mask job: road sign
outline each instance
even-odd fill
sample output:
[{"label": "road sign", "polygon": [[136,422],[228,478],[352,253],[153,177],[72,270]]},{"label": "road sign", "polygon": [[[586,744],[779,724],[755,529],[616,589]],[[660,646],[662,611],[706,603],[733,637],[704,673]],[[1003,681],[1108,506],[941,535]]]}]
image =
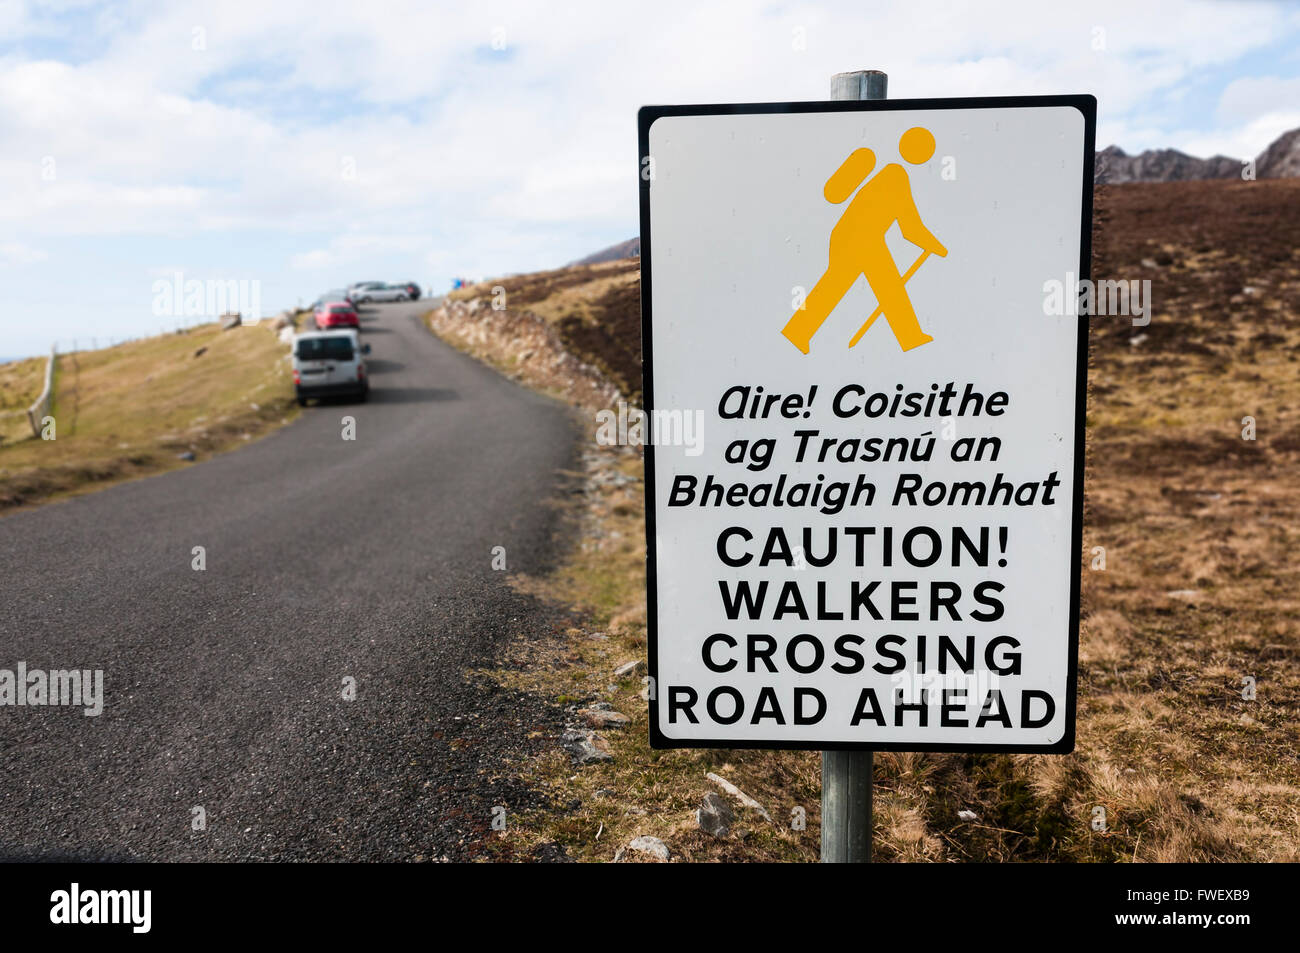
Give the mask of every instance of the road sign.
[{"label": "road sign", "polygon": [[[1055,97],[647,107],[640,112],[642,301],[646,408],[656,439],[647,449],[651,735],[654,746],[1065,751],[1073,749],[1087,325],[1063,300],[1089,273],[1095,99],[1087,96]],[[703,422],[696,439],[678,446],[670,423],[684,415]]]}]

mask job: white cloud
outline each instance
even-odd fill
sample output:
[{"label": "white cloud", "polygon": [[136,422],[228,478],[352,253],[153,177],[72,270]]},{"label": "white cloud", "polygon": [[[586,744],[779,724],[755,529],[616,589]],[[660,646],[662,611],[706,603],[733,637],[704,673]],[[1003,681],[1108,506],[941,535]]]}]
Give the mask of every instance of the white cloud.
[{"label": "white cloud", "polygon": [[0,242],[0,268],[7,268],[28,265],[46,260],[48,256],[45,252],[14,241]]},{"label": "white cloud", "polygon": [[1300,77],[1284,78],[1270,76],[1235,79],[1225,87],[1219,99],[1217,113],[1220,119],[1228,121],[1251,120],[1267,114],[1293,111],[1300,100]]},{"label": "white cloud", "polygon": [[390,234],[347,234],[332,238],[327,248],[319,248],[292,255],[289,262],[293,268],[306,271],[328,269],[357,264],[378,255],[393,254],[405,257],[428,255],[431,243],[427,236],[415,234],[400,235]]},{"label": "white cloud", "polygon": [[[1096,91],[1105,117],[1121,115],[1157,90],[1170,89],[1196,72],[1274,39],[1291,14],[1269,5],[1178,2],[1149,9],[1123,2],[1068,9],[1016,1],[992,16],[985,5],[796,5],[773,12],[744,3],[666,3],[650,14],[640,7],[588,2],[565,12],[526,3],[499,3],[472,10],[417,3],[346,5],[323,17],[314,3],[225,2],[220,6],[179,2],[113,34],[103,57],[75,67],[47,60],[0,67],[0,112],[10,129],[0,183],[16,200],[0,208],[0,221],[50,234],[171,233],[181,230],[380,227],[390,210],[420,207],[459,218],[487,214],[504,232],[512,222],[635,222],[633,115],[642,102],[819,98],[827,87],[829,66],[879,65],[889,69],[894,97]],[[1290,86],[1229,86],[1221,110],[1237,128],[1233,141],[1267,129],[1240,125],[1241,103],[1296,98]],[[34,185],[33,165],[47,155],[57,161],[58,179]],[[490,46],[496,28],[503,29],[507,50],[495,53]],[[342,176],[344,158],[355,160],[355,179]],[[203,50],[194,49],[195,29],[203,30]],[[241,103],[213,101],[215,89]]]},{"label": "white cloud", "polygon": [[[315,0],[177,0],[162,7],[91,7],[86,24],[71,26],[9,0],[0,0],[0,28],[9,39],[40,35],[44,51],[60,38],[81,53],[64,62],[12,53],[0,58],[0,195],[0,232],[43,244],[79,236],[158,238],[156,259],[139,263],[142,271],[171,259],[170,241],[237,234],[231,245],[265,240],[264,268],[306,281],[395,255],[400,270],[429,264],[441,274],[490,274],[560,264],[592,249],[588,243],[630,237],[637,227],[635,112],[644,103],[818,99],[826,96],[831,71],[871,66],[889,71],[891,97],[1093,92],[1100,102],[1099,145],[1169,145],[1199,154],[1253,155],[1296,119],[1297,80],[1273,66],[1228,85],[1200,128],[1189,128],[1188,111],[1166,112],[1183,88],[1300,31],[1300,10],[1270,3],[1104,0],[1077,6],[1022,0],[1000,4],[834,3],[663,2],[653,6],[587,1],[558,7],[515,0],[489,0],[472,6],[414,0],[321,7]],[[507,48],[491,49],[498,28]]]}]

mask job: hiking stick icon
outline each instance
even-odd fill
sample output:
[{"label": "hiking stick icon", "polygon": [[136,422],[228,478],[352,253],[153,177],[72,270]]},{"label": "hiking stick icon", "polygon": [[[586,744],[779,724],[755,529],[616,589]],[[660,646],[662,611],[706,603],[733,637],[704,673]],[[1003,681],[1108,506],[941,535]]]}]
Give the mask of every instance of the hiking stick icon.
[{"label": "hiking stick icon", "polygon": [[[860,147],[847,158],[826,183],[823,193],[828,202],[840,204],[856,193],[830,234],[828,267],[781,333],[806,355],[813,336],[859,277],[865,277],[879,303],[848,346],[854,346],[879,315],[884,315],[902,350],[907,351],[934,340],[921,328],[905,286],[931,253],[945,258],[947,250],[922,222],[912,197],[909,177],[903,166],[893,162],[867,181],[876,161],[872,150]],[[899,140],[899,155],[911,165],[929,161],[935,150],[934,136],[924,127],[912,127]],[[885,241],[885,233],[896,221],[904,237],[924,251],[904,276],[900,276]]]},{"label": "hiking stick icon", "polygon": [[[883,313],[882,306],[878,304],[872,313],[849,342],[849,348],[854,347],[878,317]],[[929,250],[925,250],[902,277],[904,286],[921,266],[931,253]]]}]

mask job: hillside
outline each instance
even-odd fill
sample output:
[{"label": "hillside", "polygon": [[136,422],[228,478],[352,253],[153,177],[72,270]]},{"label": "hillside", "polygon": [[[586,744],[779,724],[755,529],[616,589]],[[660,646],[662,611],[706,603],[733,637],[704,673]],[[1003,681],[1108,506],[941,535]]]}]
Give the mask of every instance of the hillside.
[{"label": "hillside", "polygon": [[[1150,279],[1155,311],[1148,327],[1134,327],[1128,318],[1092,319],[1077,751],[1067,757],[882,753],[876,759],[876,852],[881,859],[952,861],[1011,860],[1146,861],[1300,860],[1300,562],[1300,260],[1300,179],[1143,184],[1099,189],[1095,278]],[[584,606],[589,621],[558,650],[535,645],[527,676],[513,670],[502,678],[584,705],[607,701],[633,718],[628,731],[604,733],[614,760],[575,771],[561,752],[535,768],[553,803],[582,806],[530,815],[510,834],[529,850],[540,839],[583,859],[610,859],[616,846],[643,832],[664,838],[683,859],[816,859],[816,840],[742,813],[745,840],[714,841],[690,821],[714,770],[769,806],[807,805],[809,831],[816,831],[818,764],[816,753],[694,750],[653,753],[645,742],[645,711],[636,677],[608,685],[613,666],[644,654],[644,499],[639,458],[593,446],[587,453],[590,481],[581,506],[586,541],[560,574],[535,583],[541,594]],[[580,266],[505,280],[510,311],[533,310],[559,328],[578,357],[633,382],[639,362],[638,261]],[[1108,812],[1105,832],[1089,826],[1098,805]],[[1244,679],[1254,679],[1258,696],[1243,699]],[[493,281],[464,295],[489,296]],[[1249,416],[1256,439],[1242,439]]]},{"label": "hillside", "polygon": [[42,358],[28,358],[0,364],[0,447],[32,437],[26,411],[40,394],[43,386],[46,360]]},{"label": "hillside", "polygon": [[[1300,538],[1300,327],[1300,179],[1175,183],[1102,190],[1100,202],[1106,218],[1095,258],[1099,277],[1151,279],[1156,314],[1145,329],[1114,319],[1093,319],[1085,552],[1104,545],[1108,569],[1085,573],[1085,617],[1081,647],[1081,747],[1105,753],[1113,768],[1134,768],[1135,777],[1112,782],[1127,800],[1145,801],[1144,788],[1157,781],[1180,829],[1153,814],[1149,825],[1169,832],[1152,859],[1297,858],[1295,815],[1300,806],[1300,763],[1297,759],[1300,639],[1300,568],[1294,555]],[[1261,685],[1256,702],[1241,699],[1244,677]],[[1257,439],[1242,438],[1252,417]]]},{"label": "hillside", "polygon": [[[54,396],[55,440],[34,439],[24,417],[0,417],[5,440],[0,444],[0,512],[119,481],[171,469],[262,435],[294,416],[293,389],[286,353],[270,322],[223,332],[217,323],[101,349],[58,356]],[[0,411],[14,404],[25,406],[39,393],[45,362],[42,358],[0,366]]]},{"label": "hillside", "polygon": [[454,291],[447,296],[451,301],[492,300],[496,286],[505,289],[504,302],[508,311],[530,311],[554,326],[567,348],[579,358],[600,368],[634,404],[641,400],[641,364],[639,260],[634,258],[588,265],[576,265],[554,270],[490,280]]},{"label": "hillside", "polygon": [[596,264],[630,258],[634,258],[640,256],[640,238],[636,237],[616,244],[589,255],[571,264],[576,265]]}]

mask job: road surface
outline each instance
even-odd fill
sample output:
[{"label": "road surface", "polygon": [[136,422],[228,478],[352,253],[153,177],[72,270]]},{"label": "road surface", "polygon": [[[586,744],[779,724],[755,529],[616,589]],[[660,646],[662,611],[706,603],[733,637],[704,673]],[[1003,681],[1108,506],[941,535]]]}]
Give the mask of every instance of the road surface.
[{"label": "road surface", "polygon": [[[554,555],[555,511],[547,505],[574,456],[577,434],[567,411],[441,344],[419,322],[431,303],[378,306],[362,314],[374,388],[369,403],[310,405],[296,422],[248,447],[181,470],[0,519],[0,668],[104,670],[104,713],[94,718],[72,708],[0,707],[0,858],[106,860],[462,859],[480,854],[494,805],[515,809],[535,799],[502,764],[531,732],[555,732],[557,714],[539,701],[493,690],[472,674],[522,625],[538,625],[539,610],[491,567],[493,547],[504,546],[509,571],[542,572]],[[344,415],[355,417],[355,442],[342,439]],[[206,570],[191,568],[196,545],[205,549]],[[355,679],[356,700],[342,698],[348,678]]]}]

